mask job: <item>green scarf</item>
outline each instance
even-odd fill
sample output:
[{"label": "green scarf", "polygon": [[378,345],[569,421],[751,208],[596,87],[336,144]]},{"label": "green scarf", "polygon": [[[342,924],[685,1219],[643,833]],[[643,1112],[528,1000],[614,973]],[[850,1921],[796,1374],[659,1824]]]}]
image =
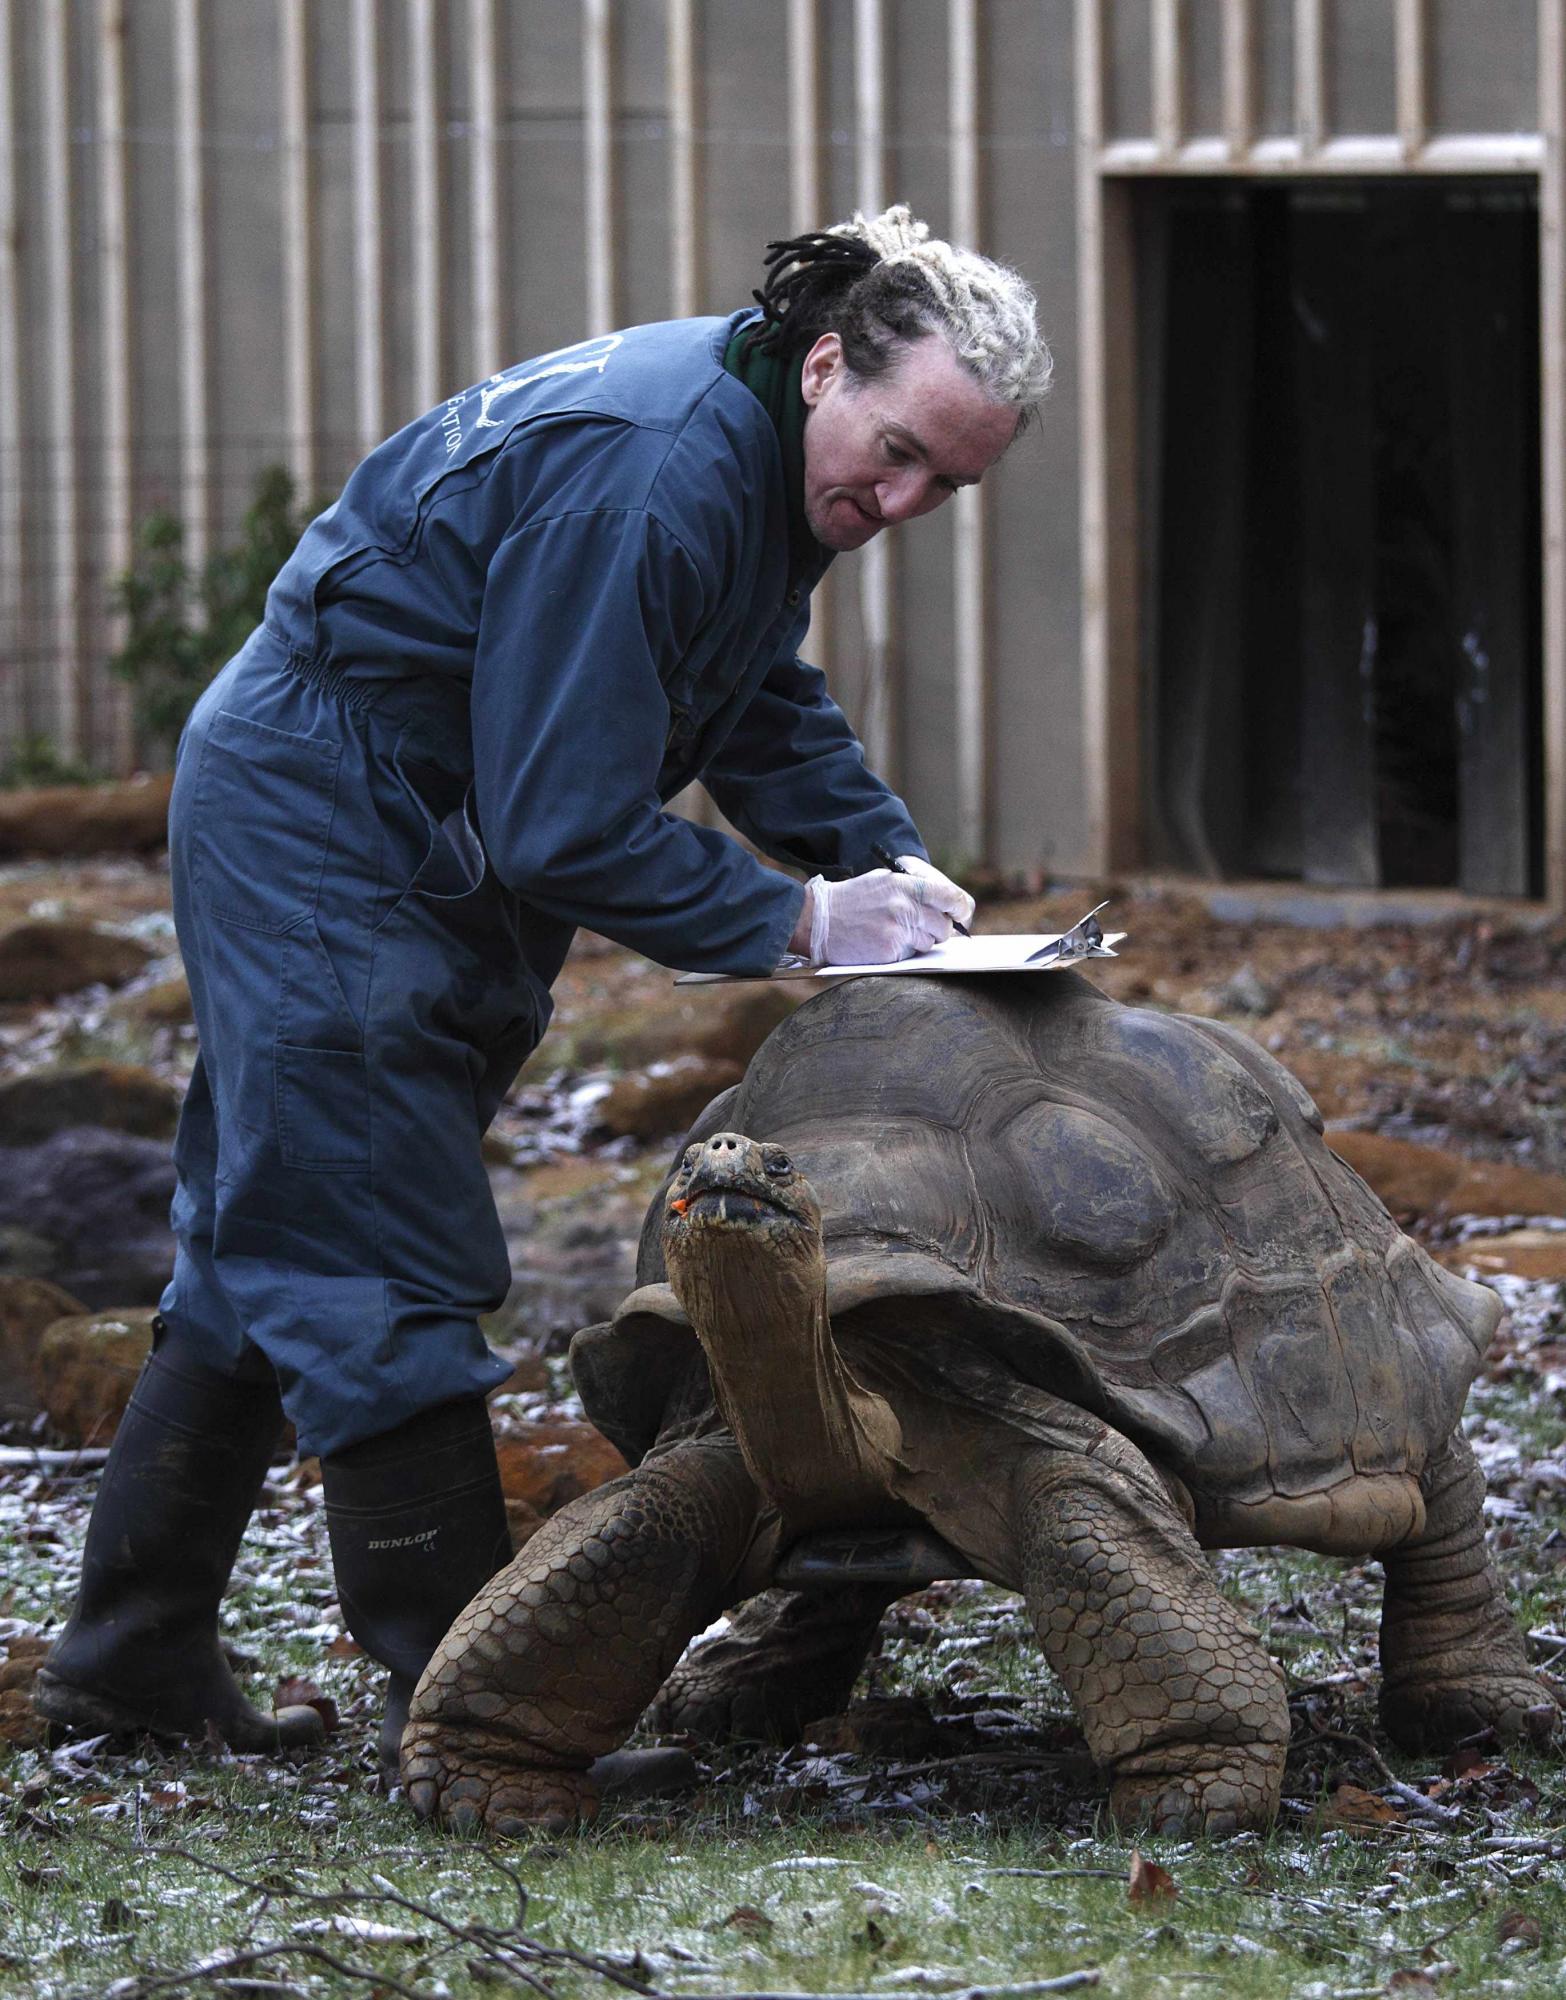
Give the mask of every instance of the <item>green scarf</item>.
[{"label": "green scarf", "polygon": [[798,357],[786,360],[757,351],[754,338],[763,328],[754,322],[735,333],[725,350],[723,368],[751,391],[766,409],[778,436],[782,457],[790,536],[791,571],[818,567],[824,553],[809,530],[804,509],[804,431],[807,412],[800,388],[801,363]]}]

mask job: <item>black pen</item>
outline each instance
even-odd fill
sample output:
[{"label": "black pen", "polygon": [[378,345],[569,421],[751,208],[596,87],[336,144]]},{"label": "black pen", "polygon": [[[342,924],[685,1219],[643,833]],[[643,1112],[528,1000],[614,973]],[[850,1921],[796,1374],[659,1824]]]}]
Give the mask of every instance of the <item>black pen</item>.
[{"label": "black pen", "polygon": [[[912,875],[913,871],[907,869],[893,856],[888,848],[881,844],[872,844],[870,851],[874,859],[892,872],[901,875]],[[967,938],[972,935],[966,926],[953,919],[953,929],[957,934]]]}]

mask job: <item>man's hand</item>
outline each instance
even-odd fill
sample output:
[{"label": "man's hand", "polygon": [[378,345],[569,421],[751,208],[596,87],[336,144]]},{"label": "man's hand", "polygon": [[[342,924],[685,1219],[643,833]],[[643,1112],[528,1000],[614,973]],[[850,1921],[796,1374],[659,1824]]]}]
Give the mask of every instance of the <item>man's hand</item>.
[{"label": "man's hand", "polygon": [[912,856],[900,858],[900,874],[884,868],[831,884],[819,875],[808,884],[805,906],[791,943],[818,964],[873,964],[894,962],[930,948],[950,936],[954,919],[965,921],[974,912],[972,899],[931,864]]}]

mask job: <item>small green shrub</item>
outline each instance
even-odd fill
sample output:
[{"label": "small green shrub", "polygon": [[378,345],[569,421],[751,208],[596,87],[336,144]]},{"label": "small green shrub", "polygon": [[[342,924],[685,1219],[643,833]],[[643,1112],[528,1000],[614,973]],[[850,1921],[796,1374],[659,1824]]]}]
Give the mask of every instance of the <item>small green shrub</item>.
[{"label": "small green shrub", "polygon": [[92,784],[98,776],[89,766],[63,756],[48,736],[30,735],[18,740],[0,768],[0,789]]},{"label": "small green shrub", "polygon": [[111,670],[131,685],[134,722],[147,750],[171,751],[191,707],[220,667],[237,651],[262,617],[267,591],[317,507],[296,508],[294,480],[285,467],[271,465],[260,472],[236,543],[213,554],[196,575],[185,558],[183,522],[167,509],[154,512],[142,526],[132,567],[113,586],[113,603],[128,619],[125,642],[109,661]]}]

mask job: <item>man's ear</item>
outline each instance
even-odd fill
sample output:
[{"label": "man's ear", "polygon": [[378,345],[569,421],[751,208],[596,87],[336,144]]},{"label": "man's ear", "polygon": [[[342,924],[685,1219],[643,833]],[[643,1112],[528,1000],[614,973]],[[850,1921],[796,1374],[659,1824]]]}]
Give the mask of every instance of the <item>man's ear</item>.
[{"label": "man's ear", "polygon": [[844,365],[842,343],[836,332],[829,331],[820,336],[806,355],[802,364],[801,387],[802,399],[808,407],[818,403],[827,386]]}]

